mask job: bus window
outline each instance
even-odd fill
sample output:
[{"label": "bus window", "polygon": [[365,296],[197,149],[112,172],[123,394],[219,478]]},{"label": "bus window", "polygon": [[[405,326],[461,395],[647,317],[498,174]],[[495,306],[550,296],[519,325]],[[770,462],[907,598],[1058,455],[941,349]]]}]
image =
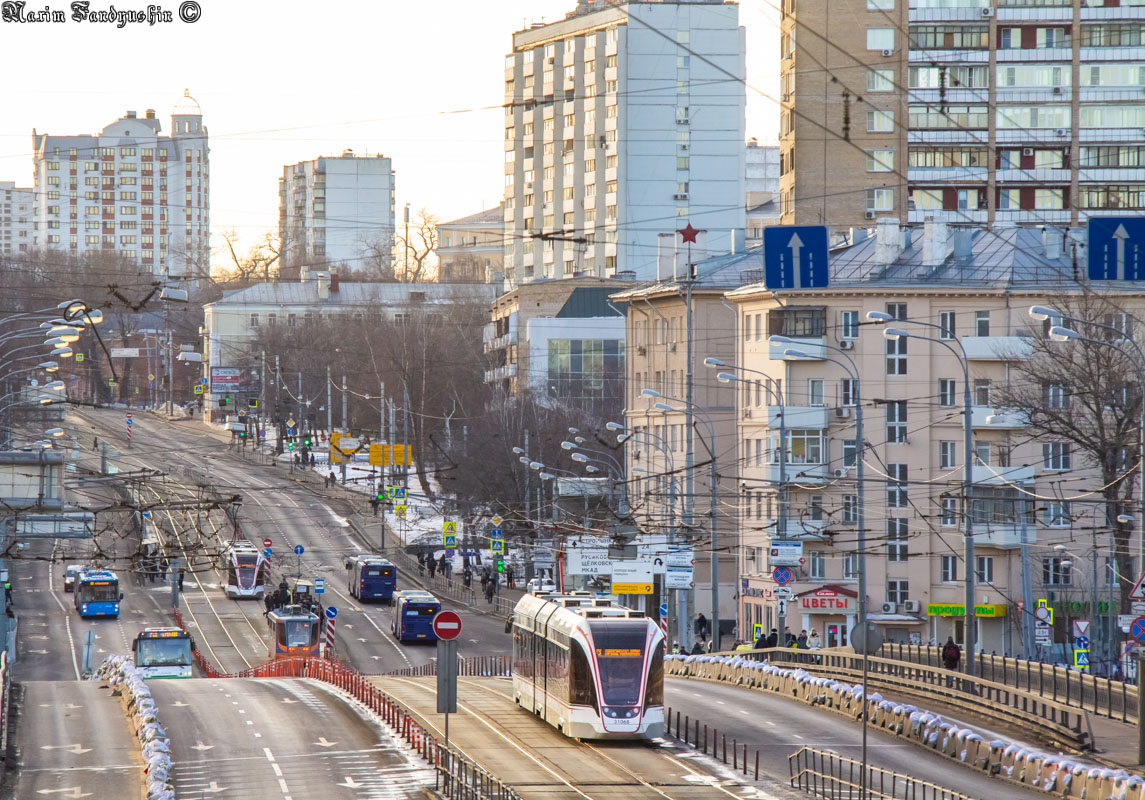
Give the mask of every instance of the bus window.
[{"label": "bus window", "polygon": [[97,583],[81,582],[79,586],[79,599],[81,603],[112,602],[119,601],[118,583],[111,581],[102,581]]},{"label": "bus window", "polygon": [[189,638],[148,638],[135,640],[137,666],[189,666],[191,662],[191,642]]}]

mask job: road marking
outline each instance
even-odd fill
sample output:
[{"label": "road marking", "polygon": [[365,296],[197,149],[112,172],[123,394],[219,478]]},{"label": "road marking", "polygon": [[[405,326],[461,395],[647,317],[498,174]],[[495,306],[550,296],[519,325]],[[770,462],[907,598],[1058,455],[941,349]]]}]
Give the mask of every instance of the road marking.
[{"label": "road marking", "polygon": [[217,793],[227,791],[227,787],[220,787],[216,781],[211,781],[209,785],[205,788],[200,790],[201,792],[206,793]]},{"label": "road marking", "polygon": [[289,698],[283,698],[282,701],[283,703],[290,704],[298,703],[300,701]]},{"label": "road marking", "polygon": [[272,768],[274,772],[277,777],[284,777],[280,766],[276,763],[272,763]]},{"label": "road marking", "polygon": [[91,793],[82,792],[81,787],[77,786],[59,789],[46,789],[38,790],[36,794],[47,795],[60,795],[69,798],[81,798],[91,796]]},{"label": "road marking", "polygon": [[739,709],[739,713],[746,715],[748,715],[749,712],[745,710],[741,709]]},{"label": "road marking", "polygon": [[279,778],[278,782],[281,790],[284,795],[289,792],[289,788],[284,778]]},{"label": "road marking", "polygon": [[207,745],[201,740],[197,740],[197,744],[189,749],[200,751],[204,751],[209,750],[215,747],[212,745]]},{"label": "road marking", "polygon": [[364,784],[358,782],[354,780],[352,776],[347,776],[345,780],[341,783],[335,784],[335,785],[353,789],[362,787]]},{"label": "road marking", "polygon": [[[78,664],[74,639],[72,632],[70,621],[70,612],[64,605],[57,595],[54,589],[54,571],[50,565],[48,571],[48,579],[50,594],[60,608],[63,613],[66,633],[72,660],[74,673],[77,680],[82,680]],[[53,559],[52,563],[54,564],[54,555],[58,544],[58,540],[53,540],[53,548],[52,553]]]},{"label": "road marking", "polygon": [[320,737],[318,741],[313,744],[323,747],[331,747],[336,745],[338,743],[329,741],[324,737]]},{"label": "road marking", "polygon": [[773,722],[768,720],[765,720],[765,723],[769,725],[774,727],[777,724]]},{"label": "road marking", "polygon": [[77,744],[63,745],[46,745],[41,747],[42,750],[64,750],[72,753],[78,755],[88,752],[92,752],[90,748],[84,748],[82,744],[76,743]]}]

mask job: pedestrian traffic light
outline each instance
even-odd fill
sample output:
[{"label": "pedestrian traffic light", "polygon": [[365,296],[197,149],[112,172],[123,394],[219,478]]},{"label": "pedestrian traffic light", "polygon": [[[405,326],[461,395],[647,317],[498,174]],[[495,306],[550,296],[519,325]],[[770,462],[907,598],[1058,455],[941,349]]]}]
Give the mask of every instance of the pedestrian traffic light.
[{"label": "pedestrian traffic light", "polygon": [[294,444],[293,440],[288,440],[286,446],[289,451],[293,451],[294,449]]},{"label": "pedestrian traffic light", "polygon": [[228,398],[223,397],[218,401],[218,405],[220,409],[226,408],[228,403]]},{"label": "pedestrian traffic light", "polygon": [[311,434],[306,434],[303,438],[303,445],[307,447],[311,445],[312,440],[311,439]]},{"label": "pedestrian traffic light", "polygon": [[495,559],[495,567],[498,572],[504,572],[505,567],[504,556],[498,555]]}]

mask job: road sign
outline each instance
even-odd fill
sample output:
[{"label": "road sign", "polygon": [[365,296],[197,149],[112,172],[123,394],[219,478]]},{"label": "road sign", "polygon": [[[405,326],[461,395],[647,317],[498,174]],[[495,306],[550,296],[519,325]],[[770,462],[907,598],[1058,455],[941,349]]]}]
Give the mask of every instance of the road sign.
[{"label": "road sign", "polygon": [[141,517],[145,519],[150,519],[152,516],[152,512],[149,510],[142,510],[141,513]]},{"label": "road sign", "polygon": [[1086,650],[1089,650],[1090,641],[1087,636],[1080,636],[1075,639],[1074,644],[1075,648]]},{"label": "road sign", "polygon": [[131,425],[133,425],[133,419],[129,416],[126,420],[126,424],[130,426]]},{"label": "road sign", "polygon": [[155,380],[155,376],[153,374],[149,374],[148,376],[148,380],[150,381],[154,381]]},{"label": "road sign", "polygon": [[1074,649],[1074,666],[1079,669],[1089,668],[1090,664],[1089,655],[1089,650],[1083,649]]},{"label": "road sign", "polygon": [[289,418],[286,423],[287,428],[293,428],[296,426],[296,422],[293,418]]},{"label": "road sign", "polygon": [[773,590],[773,594],[776,598],[789,599],[794,596],[793,590],[789,587],[781,586]]},{"label": "road sign", "polygon": [[752,642],[753,644],[760,639],[764,631],[764,627],[762,623],[755,623],[753,627],[753,637]]},{"label": "road sign", "polygon": [[1129,595],[1130,600],[1145,601],[1145,571],[1138,578],[1131,589]]},{"label": "road sign", "polygon": [[462,630],[462,621],[460,617],[456,612],[449,610],[442,610],[435,615],[433,621],[433,629],[438,638],[444,640],[451,640],[457,638],[460,634]]},{"label": "road sign", "polygon": [[788,583],[792,578],[790,570],[785,567],[775,567],[772,574],[773,580],[777,583],[782,585]]},{"label": "road sign", "polygon": [[765,284],[768,289],[799,289],[822,288],[828,286],[828,238],[826,226],[772,226],[764,229],[764,248]]},{"label": "road sign", "polygon": [[668,615],[668,603],[661,603],[659,607],[659,616],[662,618]]},{"label": "road sign", "polygon": [[1130,624],[1130,634],[1139,642],[1145,642],[1145,617],[1138,617]]},{"label": "road sign", "polygon": [[493,528],[489,534],[491,538],[503,538],[503,533],[502,529],[498,528]]},{"label": "road sign", "polygon": [[504,554],[504,539],[491,539],[490,544],[490,552],[496,554]]},{"label": "road sign", "polygon": [[194,385],[193,388],[193,393],[197,395],[202,395],[204,392],[204,387],[201,385]]},{"label": "road sign", "polygon": [[321,594],[325,592],[324,585],[324,578],[314,578],[314,594]]},{"label": "road sign", "polygon": [[443,546],[447,548],[453,548],[457,547],[457,538],[455,534],[443,534]]},{"label": "road sign", "polygon": [[1142,258],[1142,247],[1145,243],[1145,216],[1090,218],[1088,226],[1088,276],[1091,281],[1102,280],[1145,280],[1145,265]]},{"label": "road sign", "polygon": [[77,363],[82,363],[86,356],[82,353],[76,353],[74,356],[74,361]]},{"label": "road sign", "polygon": [[778,540],[772,539],[769,546],[769,565],[773,567],[780,566],[798,566],[803,556],[803,541]]},{"label": "road sign", "polygon": [[273,555],[273,550],[269,547],[265,547],[263,553],[264,557],[269,558]]},{"label": "road sign", "polygon": [[272,546],[272,539],[268,537],[263,539],[263,545],[268,548]]},{"label": "road sign", "polygon": [[1090,624],[1088,620],[1074,619],[1072,625],[1073,638],[1077,639],[1087,637]]},{"label": "road sign", "polygon": [[300,556],[305,552],[305,548],[301,545],[296,545],[293,549],[294,554]]},{"label": "road sign", "polygon": [[335,606],[330,606],[325,609],[325,615],[327,618],[332,620],[336,618],[338,614],[338,610]]},{"label": "road sign", "polygon": [[444,533],[449,534],[457,534],[457,522],[452,520],[443,520],[443,529]]},{"label": "road sign", "polygon": [[207,377],[201,377],[199,384],[203,386],[207,386],[209,381]]},{"label": "road sign", "polygon": [[395,517],[402,518],[406,517],[407,508],[406,504],[403,503],[399,504],[394,504],[394,511]]},{"label": "road sign", "polygon": [[494,515],[491,519],[491,523],[494,527],[499,528],[504,521],[502,517],[498,515]]},{"label": "road sign", "polygon": [[777,615],[781,617],[786,616],[787,612],[787,599],[781,598],[777,600]]},{"label": "road sign", "polygon": [[1123,614],[1117,616],[1117,623],[1122,632],[1128,633],[1129,628],[1132,623],[1134,616],[1130,614],[1128,615]]}]

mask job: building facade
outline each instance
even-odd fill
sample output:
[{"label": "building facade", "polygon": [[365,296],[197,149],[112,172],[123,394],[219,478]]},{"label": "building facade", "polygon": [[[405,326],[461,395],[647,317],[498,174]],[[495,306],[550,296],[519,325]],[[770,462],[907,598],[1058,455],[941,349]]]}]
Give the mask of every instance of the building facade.
[{"label": "building facade", "polygon": [[353,272],[363,271],[381,276],[392,272],[395,225],[394,186],[395,176],[390,158],[381,155],[358,156],[348,149],[339,157],[325,157],[284,167],[279,183],[280,208],[279,229],[283,275],[295,279],[302,269],[347,269]]},{"label": "building facade", "polygon": [[956,223],[1039,225],[1084,224],[1089,217],[1145,208],[1145,152],[1140,143],[1145,121],[1145,7],[1116,0],[804,0],[783,0],[781,28],[781,208],[783,224],[830,224],[841,228],[858,227],[884,215],[918,223],[930,218]]},{"label": "building facade", "polygon": [[775,146],[760,146],[755,138],[747,142],[745,166],[746,170],[745,188],[746,192],[745,215],[745,248],[761,246],[763,242],[763,229],[769,226],[779,224],[779,148]]},{"label": "building facade", "polygon": [[[736,400],[740,520],[741,628],[776,625],[775,566],[785,566],[793,574],[786,623],[794,631],[816,629],[825,646],[846,645],[858,611],[858,510],[864,510],[869,619],[881,625],[892,643],[965,642],[964,469],[967,457],[973,460],[970,513],[975,546],[975,630],[981,651],[1022,652],[1023,597],[1021,543],[1030,545],[1031,598],[1051,602],[1068,632],[1067,618],[1091,618],[1096,642],[1108,647],[1121,591],[1111,569],[1111,535],[1102,504],[1083,501],[1100,487],[1096,467],[1066,441],[1034,433],[1022,411],[1000,407],[999,395],[1019,380],[1012,365],[1030,357],[1032,342],[1045,328],[1027,313],[1031,305],[1053,305],[1083,293],[1074,276],[1074,248],[1085,254],[1085,229],[1039,231],[1026,228],[949,230],[943,222],[904,230],[893,220],[881,220],[877,236],[831,254],[831,288],[776,294],[755,283],[727,295],[737,309]],[[971,393],[972,453],[964,448],[964,375],[958,347],[965,348]],[[1119,292],[1119,300],[1130,314],[1145,311],[1145,294],[1138,285]],[[869,310],[889,314],[909,338],[884,338],[884,324],[868,321]],[[1047,404],[1068,402],[1061,387],[1049,387]],[[855,441],[859,400],[864,417],[863,448]],[[855,470],[860,457],[866,473],[861,491]],[[772,335],[787,336],[795,343],[769,342]],[[1046,657],[1066,658],[1060,644]],[[853,358],[858,380],[844,369]]]},{"label": "building facade", "polygon": [[173,279],[197,279],[209,276],[209,158],[208,135],[198,103],[186,92],[172,111],[172,135],[164,137],[154,110],[148,109],[142,119],[132,110],[94,135],[58,136],[33,132],[35,188],[34,248],[43,251],[58,251],[75,257],[110,253],[135,261],[155,275]]},{"label": "building facade", "polygon": [[35,226],[34,221],[34,190],[29,188],[17,188],[14,182],[0,182],[0,256],[18,256],[29,253],[33,248]]},{"label": "building facade", "polygon": [[448,283],[499,283],[497,276],[503,277],[504,235],[504,218],[503,205],[437,225],[438,243],[436,250],[438,261],[438,281]]},{"label": "building facade", "polygon": [[744,33],[738,22],[738,4],[706,0],[614,4],[581,1],[565,19],[515,32],[505,71],[505,272],[513,287],[537,279],[633,272],[638,280],[655,277],[657,233],[691,224],[724,237],[743,227],[745,94]]}]

